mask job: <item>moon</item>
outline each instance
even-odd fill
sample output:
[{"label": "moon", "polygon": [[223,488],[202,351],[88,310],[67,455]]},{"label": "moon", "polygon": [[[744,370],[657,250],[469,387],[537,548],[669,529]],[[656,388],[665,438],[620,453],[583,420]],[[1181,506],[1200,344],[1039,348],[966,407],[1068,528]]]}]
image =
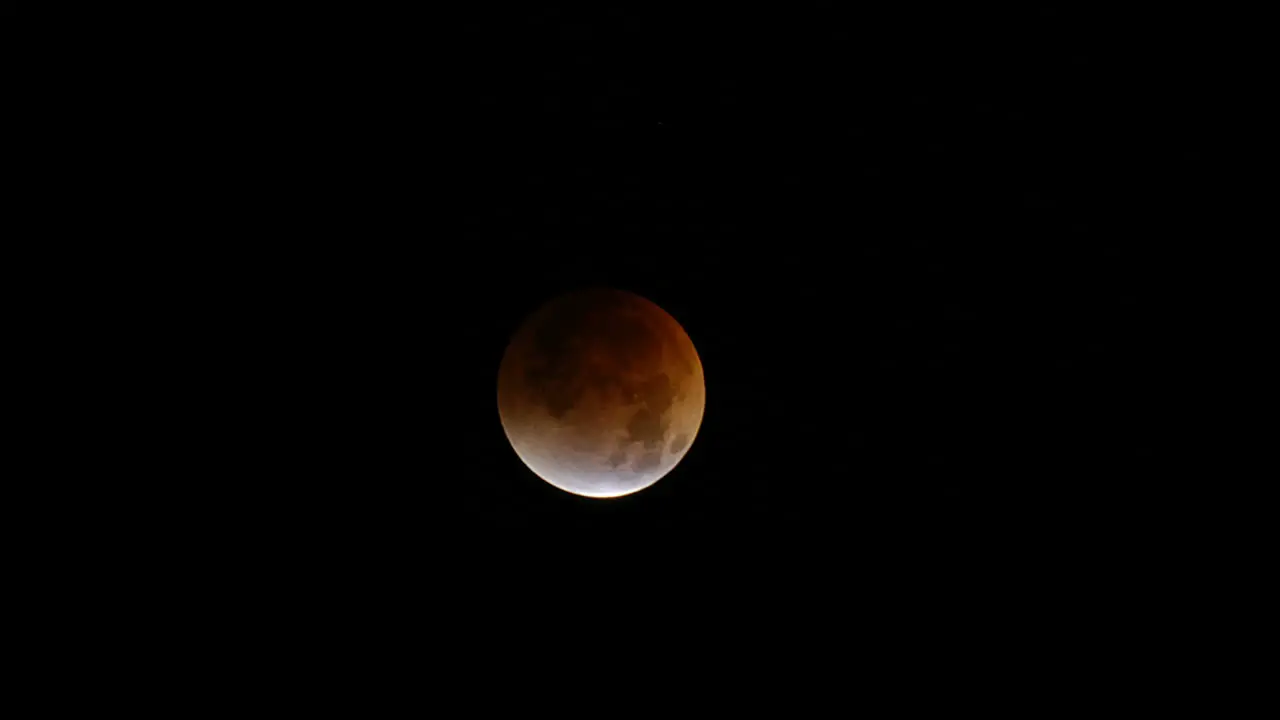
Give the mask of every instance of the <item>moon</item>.
[{"label": "moon", "polygon": [[691,340],[679,323],[659,306],[638,295],[614,289],[588,289],[558,297],[534,312],[520,327],[505,350],[498,372],[498,406],[502,426],[517,455],[536,476],[566,492],[593,498],[616,498],[648,488],[671,471],[688,451],[699,430],[706,402],[702,364]]}]

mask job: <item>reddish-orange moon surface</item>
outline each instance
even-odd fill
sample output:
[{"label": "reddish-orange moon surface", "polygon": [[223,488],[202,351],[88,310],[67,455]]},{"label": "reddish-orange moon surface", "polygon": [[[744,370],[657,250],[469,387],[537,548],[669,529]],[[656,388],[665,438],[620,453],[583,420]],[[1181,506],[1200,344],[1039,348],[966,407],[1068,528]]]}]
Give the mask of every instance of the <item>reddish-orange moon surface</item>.
[{"label": "reddish-orange moon surface", "polygon": [[592,289],[566,295],[545,304],[523,323],[506,349],[498,373],[498,406],[502,425],[517,455],[535,474],[553,486],[578,495],[603,498],[626,495],[648,487],[670,472],[688,451],[700,427],[705,405],[704,371],[692,341],[675,319],[657,305],[635,294],[611,289]]}]

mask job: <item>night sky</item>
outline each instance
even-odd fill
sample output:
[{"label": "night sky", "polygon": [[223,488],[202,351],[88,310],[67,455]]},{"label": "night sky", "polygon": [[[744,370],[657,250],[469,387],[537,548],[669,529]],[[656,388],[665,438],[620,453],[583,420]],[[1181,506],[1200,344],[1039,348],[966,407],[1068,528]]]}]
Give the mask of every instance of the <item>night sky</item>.
[{"label": "night sky", "polygon": [[[968,8],[940,13],[826,9],[780,16],[551,11],[447,21],[421,16],[283,18],[201,41],[221,50],[174,71],[175,117],[199,117],[176,164],[196,162],[206,187],[185,217],[216,287],[204,314],[231,343],[209,343],[207,391],[222,421],[211,460],[222,478],[193,507],[216,507],[228,541],[207,543],[213,558],[233,547],[260,580],[280,588],[321,583],[337,597],[402,609],[432,603],[447,620],[510,633],[635,617],[670,628],[686,624],[816,628],[850,616],[883,625],[976,624],[973,613],[1033,612],[1037,599],[1071,593],[1054,579],[1100,562],[1123,576],[1112,548],[1124,540],[1151,448],[1136,418],[1148,389],[1132,349],[1142,343],[1147,299],[1137,288],[1135,259],[1113,213],[1123,197],[1115,131],[1121,96],[1088,23],[1063,8],[976,17]],[[607,502],[567,495],[535,477],[505,440],[496,408],[497,369],[507,342],[526,315],[559,293],[602,284],[639,293],[668,310],[690,334],[704,365],[708,401],[699,436],[675,471],[644,492]]]}]

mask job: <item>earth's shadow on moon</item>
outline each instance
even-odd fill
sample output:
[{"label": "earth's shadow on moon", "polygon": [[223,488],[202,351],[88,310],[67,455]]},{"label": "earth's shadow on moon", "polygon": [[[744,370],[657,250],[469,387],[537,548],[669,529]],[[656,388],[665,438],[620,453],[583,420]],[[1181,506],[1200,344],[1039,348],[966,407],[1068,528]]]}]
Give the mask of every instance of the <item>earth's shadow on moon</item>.
[{"label": "earth's shadow on moon", "polygon": [[703,416],[705,393],[701,363],[691,339],[674,317],[649,299],[618,288],[590,286],[550,299],[524,317],[504,350],[499,369],[499,413],[504,433],[519,457],[534,474],[562,492],[591,499],[627,497],[652,486],[678,466],[695,440]]}]

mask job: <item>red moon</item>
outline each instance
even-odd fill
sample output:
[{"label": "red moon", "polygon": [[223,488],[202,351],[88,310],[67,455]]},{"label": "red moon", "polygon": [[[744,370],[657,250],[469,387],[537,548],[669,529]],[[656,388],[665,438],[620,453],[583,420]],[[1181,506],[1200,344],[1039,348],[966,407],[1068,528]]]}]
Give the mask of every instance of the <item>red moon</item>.
[{"label": "red moon", "polygon": [[688,451],[702,422],[705,400],[703,369],[692,342],[678,322],[656,304],[635,294],[611,289],[593,289],[562,296],[543,306],[524,322],[505,350],[498,376],[498,406],[502,425],[517,455],[536,475],[557,488],[583,496],[602,498],[624,496],[648,487],[670,472]]}]

